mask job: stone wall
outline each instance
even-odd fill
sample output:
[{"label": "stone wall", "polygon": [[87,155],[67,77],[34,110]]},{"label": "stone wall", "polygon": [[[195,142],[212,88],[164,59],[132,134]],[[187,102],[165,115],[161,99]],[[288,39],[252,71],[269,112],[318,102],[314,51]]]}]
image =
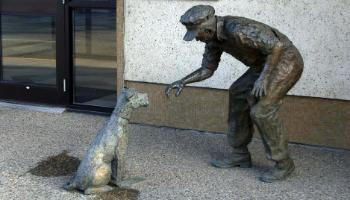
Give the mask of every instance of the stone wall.
[{"label": "stone wall", "polygon": [[[329,1],[321,0],[233,0],[203,1],[181,0],[125,0],[125,80],[155,83],[169,83],[182,77],[200,67],[201,59],[205,44],[198,42],[186,42],[182,40],[185,29],[179,22],[180,16],[191,6],[199,4],[209,4],[215,7],[217,15],[234,15],[248,17],[271,25],[287,35],[300,50],[304,58],[305,64],[304,74],[298,84],[290,91],[290,95],[328,98],[335,99],[350,100],[350,54],[350,0],[335,0]],[[246,70],[246,67],[226,54],[224,54],[219,68],[212,78],[201,83],[193,84],[195,86],[211,88],[225,89]]]}]

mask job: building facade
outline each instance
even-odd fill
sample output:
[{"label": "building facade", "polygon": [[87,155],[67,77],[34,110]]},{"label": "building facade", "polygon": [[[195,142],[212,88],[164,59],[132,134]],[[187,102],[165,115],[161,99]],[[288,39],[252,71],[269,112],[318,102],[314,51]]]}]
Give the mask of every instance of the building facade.
[{"label": "building facade", "polygon": [[167,99],[164,95],[164,86],[200,67],[204,44],[197,42],[186,42],[182,40],[185,29],[179,22],[180,16],[190,7],[197,4],[209,4],[215,7],[217,15],[232,15],[248,17],[275,27],[288,36],[299,49],[304,57],[305,69],[302,77],[296,86],[290,91],[280,112],[285,122],[285,127],[291,141],[303,143],[350,149],[350,81],[349,58],[350,52],[349,1],[339,0],[330,1],[304,0],[266,1],[222,0],[192,1],[168,0],[155,1],[151,0],[49,0],[44,2],[37,0],[1,0],[1,69],[0,96],[3,100],[61,105],[69,108],[99,111],[110,111],[115,103],[116,95],[123,86],[138,88],[149,93],[151,105],[133,116],[133,121],[148,124],[206,131],[226,132],[227,126],[228,88],[247,68],[228,55],[223,55],[220,65],[212,78],[201,83],[194,84],[186,88],[180,97]]}]

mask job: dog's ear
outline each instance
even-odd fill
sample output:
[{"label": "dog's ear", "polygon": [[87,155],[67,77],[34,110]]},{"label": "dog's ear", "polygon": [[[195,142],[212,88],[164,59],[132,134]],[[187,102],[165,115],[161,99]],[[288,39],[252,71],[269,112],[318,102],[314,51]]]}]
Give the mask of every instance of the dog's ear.
[{"label": "dog's ear", "polygon": [[137,92],[137,90],[133,88],[127,88],[126,90],[125,88],[127,99],[129,99],[134,96]]}]

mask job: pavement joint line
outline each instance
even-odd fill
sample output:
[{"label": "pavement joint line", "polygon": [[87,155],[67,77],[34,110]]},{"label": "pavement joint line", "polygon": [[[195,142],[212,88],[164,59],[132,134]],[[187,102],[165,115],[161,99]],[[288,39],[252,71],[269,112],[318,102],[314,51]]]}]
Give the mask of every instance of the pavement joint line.
[{"label": "pavement joint line", "polygon": [[0,107],[11,108],[25,110],[40,112],[48,113],[61,114],[66,110],[65,108],[61,107],[57,107],[37,105],[31,105],[14,103],[4,102],[0,102]]}]

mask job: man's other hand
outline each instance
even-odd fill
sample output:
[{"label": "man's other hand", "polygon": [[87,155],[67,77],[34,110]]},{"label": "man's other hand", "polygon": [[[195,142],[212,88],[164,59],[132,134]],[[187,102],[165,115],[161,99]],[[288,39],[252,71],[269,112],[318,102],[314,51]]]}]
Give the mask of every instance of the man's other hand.
[{"label": "man's other hand", "polygon": [[166,96],[169,97],[171,92],[171,90],[176,88],[177,90],[175,95],[177,96],[175,97],[179,96],[183,89],[185,85],[182,80],[177,80],[179,81],[176,81],[166,87],[165,92]]},{"label": "man's other hand", "polygon": [[254,86],[251,92],[251,96],[252,95],[258,98],[263,96],[266,95],[267,88],[267,84],[265,78],[263,77],[259,77],[255,82]]}]

